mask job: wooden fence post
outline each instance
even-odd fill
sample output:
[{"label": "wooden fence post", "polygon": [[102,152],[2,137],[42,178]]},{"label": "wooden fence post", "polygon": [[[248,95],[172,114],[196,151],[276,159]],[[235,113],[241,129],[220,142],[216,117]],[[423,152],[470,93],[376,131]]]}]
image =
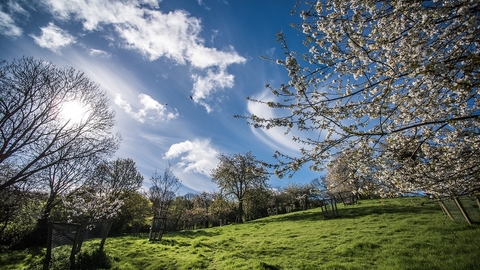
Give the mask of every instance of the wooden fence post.
[{"label": "wooden fence post", "polygon": [[454,200],[458,208],[465,219],[469,225],[472,225],[471,219],[469,217],[465,211],[465,210],[458,197],[455,197]]}]

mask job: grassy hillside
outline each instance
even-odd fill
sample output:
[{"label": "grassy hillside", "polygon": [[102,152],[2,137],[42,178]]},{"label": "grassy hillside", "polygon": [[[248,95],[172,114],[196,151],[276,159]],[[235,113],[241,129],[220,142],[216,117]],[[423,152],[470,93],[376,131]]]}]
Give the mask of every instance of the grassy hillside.
[{"label": "grassy hillside", "polygon": [[[131,236],[107,239],[105,250],[111,261],[112,267],[118,269],[311,269],[480,269],[480,227],[454,223],[445,217],[437,204],[420,198],[405,198],[385,200],[365,200],[356,205],[344,207],[339,205],[340,217],[333,219],[324,219],[319,208],[261,219],[243,224],[169,234],[159,243],[149,243],[145,237]],[[4,254],[0,255],[0,265],[5,269],[18,269],[28,265],[33,266],[38,265],[43,251],[36,250]],[[99,242],[91,241],[84,244],[84,251]]]}]

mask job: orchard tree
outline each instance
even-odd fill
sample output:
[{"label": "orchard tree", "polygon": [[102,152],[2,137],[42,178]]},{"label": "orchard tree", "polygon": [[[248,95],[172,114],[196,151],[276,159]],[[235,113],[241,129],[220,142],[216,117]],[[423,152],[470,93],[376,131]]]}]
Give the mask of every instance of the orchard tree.
[{"label": "orchard tree", "polygon": [[284,201],[290,206],[294,205],[296,209],[302,206],[301,204],[303,200],[304,203],[306,198],[308,200],[307,196],[308,197],[313,192],[311,184],[307,183],[303,184],[293,183],[289,183],[284,187],[282,192],[283,196],[282,196]]},{"label": "orchard tree", "polygon": [[242,222],[244,217],[244,212],[243,205],[246,198],[251,192],[259,188],[267,188],[268,173],[263,162],[257,160],[255,156],[250,152],[243,154],[238,154],[228,155],[220,154],[218,158],[220,162],[216,168],[212,170],[212,181],[218,185],[222,192],[226,195],[232,195],[238,201],[238,211],[237,218],[239,222]]},{"label": "orchard tree", "polygon": [[352,192],[356,193],[361,188],[360,184],[358,180],[358,175],[356,174],[356,170],[349,167],[349,152],[338,153],[327,165],[327,172],[325,178],[325,183],[329,192],[332,193]]},{"label": "orchard tree", "polygon": [[249,99],[289,113],[285,116],[265,118],[260,115],[252,115],[245,117],[252,126],[261,128],[284,127],[289,133],[294,127],[305,134],[295,134],[294,140],[305,145],[298,158],[277,152],[276,172],[279,176],[290,175],[307,162],[314,171],[323,168],[332,155],[353,148],[349,163],[361,173],[368,174],[374,165],[372,176],[382,182],[382,195],[389,195],[420,190],[430,193],[456,195],[480,189],[480,116],[478,91],[480,66],[480,2],[467,0],[409,1],[320,0],[303,6],[297,1],[302,23],[296,27],[303,32],[306,49],[302,51],[290,50],[285,36],[279,32],[278,37],[286,57],[275,61],[286,69],[291,80],[278,86],[266,85],[277,98],[273,101]]},{"label": "orchard tree", "polygon": [[84,73],[76,71],[72,68],[59,68],[48,62],[31,58],[22,58],[9,63],[5,61],[0,61],[0,167],[8,167],[8,176],[1,172],[0,183],[0,192],[12,186],[25,183],[29,184],[36,179],[35,174],[62,163],[68,163],[73,160],[91,157],[105,157],[111,155],[118,148],[118,136],[112,133],[112,129],[115,125],[114,112],[109,109],[109,101],[104,91],[100,90],[99,86],[86,77]]},{"label": "orchard tree", "polygon": [[112,219],[118,216],[124,201],[112,195],[109,191],[109,187],[100,183],[100,184],[94,187],[88,186],[83,187],[72,194],[67,195],[63,197],[63,204],[67,215],[68,221],[87,225],[89,226],[100,221]]},{"label": "orchard tree", "polygon": [[[387,188],[382,185],[374,176],[378,167],[371,163],[367,172],[361,172],[355,167],[355,163],[351,164],[351,154],[355,153],[351,148],[351,150],[336,154],[333,158],[327,165],[327,172],[323,180],[326,187],[330,194],[349,192],[361,197],[365,196],[370,198],[379,196],[379,190]],[[363,166],[368,167],[368,159]]]}]

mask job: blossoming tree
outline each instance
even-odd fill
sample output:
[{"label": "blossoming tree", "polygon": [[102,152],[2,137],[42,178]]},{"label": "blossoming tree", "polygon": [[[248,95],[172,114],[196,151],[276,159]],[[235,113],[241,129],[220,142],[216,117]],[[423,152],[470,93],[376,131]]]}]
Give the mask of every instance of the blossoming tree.
[{"label": "blossoming tree", "polygon": [[286,68],[290,81],[277,87],[266,85],[277,98],[273,101],[249,100],[289,112],[286,116],[267,118],[257,115],[245,116],[249,123],[259,128],[285,127],[289,133],[294,127],[309,134],[294,137],[295,141],[304,144],[299,158],[277,152],[276,173],[280,176],[292,173],[308,162],[313,170],[321,169],[334,154],[350,149],[348,163],[358,173],[374,177],[382,183],[384,196],[420,190],[427,193],[456,195],[480,189],[479,82],[480,60],[480,2],[466,0],[420,1],[320,0],[313,4],[296,4],[303,22],[296,27],[304,33],[305,52],[290,51],[285,35],[278,33],[278,39],[287,57],[275,61]]}]

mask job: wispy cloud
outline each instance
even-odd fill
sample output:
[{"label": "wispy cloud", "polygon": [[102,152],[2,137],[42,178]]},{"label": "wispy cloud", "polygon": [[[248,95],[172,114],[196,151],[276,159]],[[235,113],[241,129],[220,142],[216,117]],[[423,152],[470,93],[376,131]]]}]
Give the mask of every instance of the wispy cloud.
[{"label": "wispy cloud", "polygon": [[[305,146],[292,141],[294,131],[291,131],[289,134],[285,135],[286,128],[279,127],[268,129],[260,129],[252,127],[250,128],[255,136],[275,150],[281,150],[281,152],[289,151],[291,153],[298,153],[300,148]],[[249,101],[247,105],[248,114],[252,115],[252,114],[268,119],[274,118],[279,116],[273,108],[268,107],[264,104]],[[257,95],[253,97],[253,99],[265,101],[266,102],[271,101],[275,101],[275,97],[271,94],[269,90],[264,90]]]},{"label": "wispy cloud", "polygon": [[272,57],[274,54],[276,50],[276,47],[274,47],[267,49],[266,52],[269,57]]},{"label": "wispy cloud", "polygon": [[197,139],[193,141],[187,140],[183,142],[171,145],[169,149],[164,156],[165,159],[172,159],[180,157],[180,162],[177,163],[179,167],[183,169],[183,171],[188,172],[193,172],[201,174],[205,176],[210,176],[212,170],[217,166],[218,162],[217,155],[218,157],[218,151],[211,147],[209,140],[201,140]]},{"label": "wispy cloud", "polygon": [[76,42],[74,37],[66,31],[62,29],[50,22],[46,27],[41,27],[41,36],[36,36],[32,34],[30,35],[39,46],[50,50],[55,53],[60,53],[61,48],[65,47],[71,44]]},{"label": "wispy cloud", "polygon": [[[240,55],[232,48],[226,51],[221,51],[214,48],[206,47],[204,40],[200,34],[202,30],[201,20],[191,16],[184,10],[177,10],[166,13],[159,10],[158,1],[150,0],[134,0],[125,2],[109,0],[90,1],[80,0],[44,0],[56,17],[65,20],[73,18],[83,22],[84,29],[88,31],[102,30],[104,26],[113,26],[114,30],[123,41],[123,47],[139,52],[151,61],[164,57],[171,60],[180,65],[188,65],[192,67],[192,76],[194,83],[191,95],[196,97],[194,101],[204,106],[209,112],[211,109],[206,102],[212,94],[220,90],[233,87],[233,75],[227,72],[227,67],[232,64],[246,63],[246,59]],[[207,69],[206,75],[196,71]]]},{"label": "wispy cloud", "polygon": [[12,16],[11,15],[0,10],[0,33],[3,35],[17,37],[17,36],[21,36],[23,32],[21,28],[17,26],[16,25]]},{"label": "wispy cloud", "polygon": [[132,107],[130,103],[122,98],[121,94],[117,94],[114,100],[114,103],[124,110],[128,114],[138,121],[142,123],[148,120],[155,122],[162,121],[166,121],[177,118],[179,115],[177,110],[168,110],[166,105],[161,104],[157,101],[150,97],[149,95],[143,94],[138,95],[139,101],[142,107],[135,111]]},{"label": "wispy cloud", "polygon": [[22,19],[28,19],[30,16],[29,12],[24,9],[17,1],[13,0],[6,1],[1,1],[4,3],[0,3],[0,34],[8,36],[15,37],[22,36],[23,32],[22,28],[16,25],[15,21],[18,21]]},{"label": "wispy cloud", "polygon": [[12,13],[13,14],[18,14],[26,18],[30,17],[30,15],[28,11],[27,11],[20,5],[18,0],[9,0],[7,7]]}]

